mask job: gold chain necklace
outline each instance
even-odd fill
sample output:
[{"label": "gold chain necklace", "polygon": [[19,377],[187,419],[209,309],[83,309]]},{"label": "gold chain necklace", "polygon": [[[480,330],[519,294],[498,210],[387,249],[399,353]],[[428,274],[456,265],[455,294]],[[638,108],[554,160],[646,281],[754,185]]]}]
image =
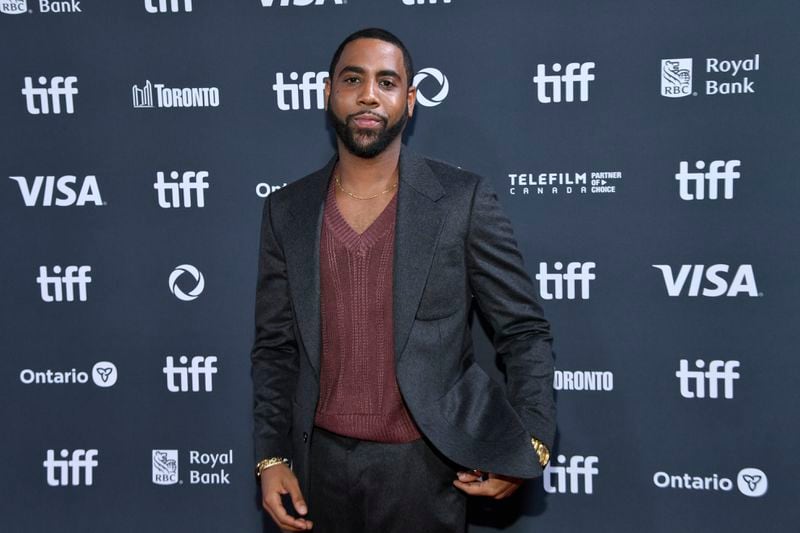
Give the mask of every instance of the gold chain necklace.
[{"label": "gold chain necklace", "polygon": [[388,188],[383,191],[376,194],[372,196],[365,197],[359,196],[354,193],[348,191],[344,189],[341,182],[340,175],[337,173],[335,176],[335,181],[338,187],[342,192],[355,199],[360,200],[368,200],[376,198],[382,194],[388,193],[397,187],[398,182],[396,181]]}]

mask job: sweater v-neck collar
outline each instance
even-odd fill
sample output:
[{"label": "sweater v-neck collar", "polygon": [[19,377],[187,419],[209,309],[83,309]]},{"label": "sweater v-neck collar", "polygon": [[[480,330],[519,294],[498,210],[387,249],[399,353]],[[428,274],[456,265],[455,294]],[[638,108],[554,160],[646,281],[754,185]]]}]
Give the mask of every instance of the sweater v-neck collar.
[{"label": "sweater v-neck collar", "polygon": [[330,178],[325,205],[325,217],[334,235],[346,248],[351,249],[357,247],[361,249],[369,248],[394,226],[397,200],[397,189],[395,189],[391,200],[371,224],[361,233],[354,230],[344,217],[340,210],[336,201],[334,178]]}]

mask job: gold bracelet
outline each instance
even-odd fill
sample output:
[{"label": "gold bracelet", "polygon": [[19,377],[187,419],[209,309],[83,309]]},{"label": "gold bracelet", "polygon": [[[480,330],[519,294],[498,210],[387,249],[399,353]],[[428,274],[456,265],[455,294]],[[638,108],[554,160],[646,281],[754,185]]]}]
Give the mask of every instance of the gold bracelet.
[{"label": "gold bracelet", "polygon": [[532,437],[531,442],[534,449],[537,454],[539,463],[543,467],[545,467],[549,461],[550,457],[550,453],[547,447],[536,438]]},{"label": "gold bracelet", "polygon": [[266,469],[279,464],[283,464],[290,465],[290,461],[288,458],[280,457],[270,457],[272,458],[265,459],[256,464],[256,477],[260,478],[262,471]]}]

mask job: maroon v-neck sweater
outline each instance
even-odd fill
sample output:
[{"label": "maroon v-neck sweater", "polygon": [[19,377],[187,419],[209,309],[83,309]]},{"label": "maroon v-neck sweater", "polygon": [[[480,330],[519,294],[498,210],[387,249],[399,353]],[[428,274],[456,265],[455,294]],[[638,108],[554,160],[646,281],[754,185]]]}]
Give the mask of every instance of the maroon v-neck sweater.
[{"label": "maroon v-neck sweater", "polygon": [[365,440],[400,443],[412,441],[422,437],[402,400],[396,380],[393,326],[392,292],[394,240],[397,194],[374,221],[361,235],[351,228],[337,207],[334,180],[331,178],[325,203],[320,243],[321,331],[322,336],[320,398],[315,415],[315,425],[339,434]]}]

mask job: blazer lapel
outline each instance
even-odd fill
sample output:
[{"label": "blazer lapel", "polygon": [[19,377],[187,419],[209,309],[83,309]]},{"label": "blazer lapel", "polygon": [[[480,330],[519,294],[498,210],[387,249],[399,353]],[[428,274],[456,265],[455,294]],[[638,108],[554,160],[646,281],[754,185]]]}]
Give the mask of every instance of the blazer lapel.
[{"label": "blazer lapel", "polygon": [[324,205],[329,179],[338,157],[333,156],[325,167],[311,175],[308,185],[308,190],[304,191],[290,211],[293,216],[296,230],[285,243],[286,254],[290,261],[288,267],[295,275],[291,276],[294,309],[304,348],[311,365],[319,376],[321,335],[320,312],[320,291],[319,248]]},{"label": "blazer lapel", "polygon": [[423,158],[403,147],[400,157],[400,180],[396,218],[393,284],[393,307],[395,354],[395,362],[401,358],[423,291],[445,216],[445,209],[436,201],[444,195],[443,188]]}]

